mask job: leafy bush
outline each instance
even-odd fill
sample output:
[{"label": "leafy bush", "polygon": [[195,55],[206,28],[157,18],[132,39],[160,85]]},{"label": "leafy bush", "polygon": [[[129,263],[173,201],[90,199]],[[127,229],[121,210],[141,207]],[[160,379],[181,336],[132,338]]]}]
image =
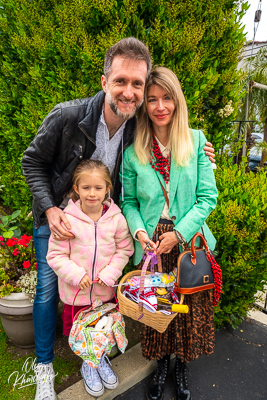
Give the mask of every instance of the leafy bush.
[{"label": "leafy bush", "polygon": [[244,175],[245,164],[220,167],[215,172],[219,195],[217,207],[208,219],[208,223],[217,240],[217,245],[216,249],[218,253],[216,260],[222,268],[224,286],[219,305],[215,309],[215,323],[218,328],[227,323],[235,327],[239,324],[253,304],[255,293],[259,290],[263,291],[264,284],[267,280],[267,189],[266,170],[255,174],[251,172]]},{"label": "leafy bush", "polygon": [[223,137],[231,131],[229,121],[233,118],[233,114],[227,116],[221,111],[232,100],[232,107],[235,108],[239,95],[239,76],[236,70],[239,52],[245,40],[239,21],[248,6],[244,2],[242,11],[238,11],[239,2],[235,0],[200,0],[196,2],[189,0],[180,1],[166,0],[94,0],[42,0],[0,0],[0,31],[1,35],[0,48],[0,173],[4,187],[2,197],[5,205],[17,208],[30,203],[30,194],[21,172],[21,158],[24,150],[28,147],[44,117],[57,103],[76,98],[91,96],[99,91],[105,51],[122,37],[135,36],[148,44],[155,64],[164,65],[172,69],[178,76],[181,81],[189,107],[191,126],[195,128],[202,128],[217,148],[221,147]]}]

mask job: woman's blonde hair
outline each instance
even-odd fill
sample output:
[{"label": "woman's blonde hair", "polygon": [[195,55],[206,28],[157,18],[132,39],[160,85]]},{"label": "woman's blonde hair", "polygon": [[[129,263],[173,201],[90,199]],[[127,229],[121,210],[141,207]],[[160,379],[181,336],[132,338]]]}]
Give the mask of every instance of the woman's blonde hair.
[{"label": "woman's blonde hair", "polygon": [[148,79],[145,90],[145,96],[144,103],[138,111],[136,134],[134,145],[135,151],[141,163],[144,164],[148,162],[152,140],[152,124],[147,112],[148,92],[152,85],[157,85],[164,89],[171,97],[174,102],[175,106],[174,114],[169,127],[169,140],[167,146],[171,150],[172,156],[178,165],[183,166],[188,164],[193,153],[193,143],[190,129],[188,123],[188,111],[184,95],[177,77],[170,69],[163,67],[156,67],[151,73]]},{"label": "woman's blonde hair", "polygon": [[[79,197],[78,193],[75,192],[74,187],[74,186],[78,187],[80,179],[83,177],[81,176],[87,175],[91,173],[97,172],[100,177],[104,180],[105,180],[107,187],[111,192],[112,188],[112,182],[109,170],[107,166],[100,161],[94,160],[85,160],[80,163],[76,168],[73,175],[73,188],[69,195],[70,197],[73,201],[78,201]],[[108,199],[108,193],[107,193],[104,200]]]}]

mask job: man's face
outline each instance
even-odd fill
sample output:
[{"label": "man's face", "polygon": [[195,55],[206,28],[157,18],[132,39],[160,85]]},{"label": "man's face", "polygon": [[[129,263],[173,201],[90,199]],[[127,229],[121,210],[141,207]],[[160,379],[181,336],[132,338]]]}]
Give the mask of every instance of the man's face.
[{"label": "man's face", "polygon": [[135,115],[137,109],[142,105],[144,97],[144,93],[147,71],[147,65],[145,61],[138,61],[129,59],[125,59],[118,56],[113,59],[110,73],[108,79],[103,74],[101,81],[103,89],[106,94],[106,101],[113,112],[123,120],[127,120],[131,118]]}]

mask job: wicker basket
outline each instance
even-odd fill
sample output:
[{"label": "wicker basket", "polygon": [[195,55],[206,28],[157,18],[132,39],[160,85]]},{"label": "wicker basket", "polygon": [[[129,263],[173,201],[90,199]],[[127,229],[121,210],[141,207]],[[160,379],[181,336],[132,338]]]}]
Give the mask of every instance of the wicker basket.
[{"label": "wicker basket", "polygon": [[[154,313],[147,310],[143,307],[143,311],[140,311],[138,304],[125,297],[122,293],[124,289],[124,286],[120,285],[118,287],[117,296],[119,304],[119,309],[121,313],[135,320],[137,320],[146,325],[151,327],[161,333],[163,333],[167,328],[170,322],[176,317],[177,313],[174,313],[170,315],[166,315],[158,311]],[[141,275],[141,270],[136,270],[126,274],[121,280],[120,284],[128,282],[127,280],[135,276]],[[146,274],[150,274],[147,271]]]}]

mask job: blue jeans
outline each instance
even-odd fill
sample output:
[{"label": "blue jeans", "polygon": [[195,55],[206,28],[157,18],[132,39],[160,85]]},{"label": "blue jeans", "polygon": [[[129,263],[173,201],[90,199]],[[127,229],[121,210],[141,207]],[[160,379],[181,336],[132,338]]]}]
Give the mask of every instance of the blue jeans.
[{"label": "blue jeans", "polygon": [[37,359],[37,363],[42,363],[47,364],[53,361],[54,357],[53,347],[55,342],[57,319],[58,293],[58,278],[57,276],[47,263],[46,258],[48,247],[48,242],[50,235],[50,230],[48,224],[46,224],[37,229],[34,228],[34,242],[38,269],[36,293],[33,308],[33,314],[35,337],[35,342]]}]

